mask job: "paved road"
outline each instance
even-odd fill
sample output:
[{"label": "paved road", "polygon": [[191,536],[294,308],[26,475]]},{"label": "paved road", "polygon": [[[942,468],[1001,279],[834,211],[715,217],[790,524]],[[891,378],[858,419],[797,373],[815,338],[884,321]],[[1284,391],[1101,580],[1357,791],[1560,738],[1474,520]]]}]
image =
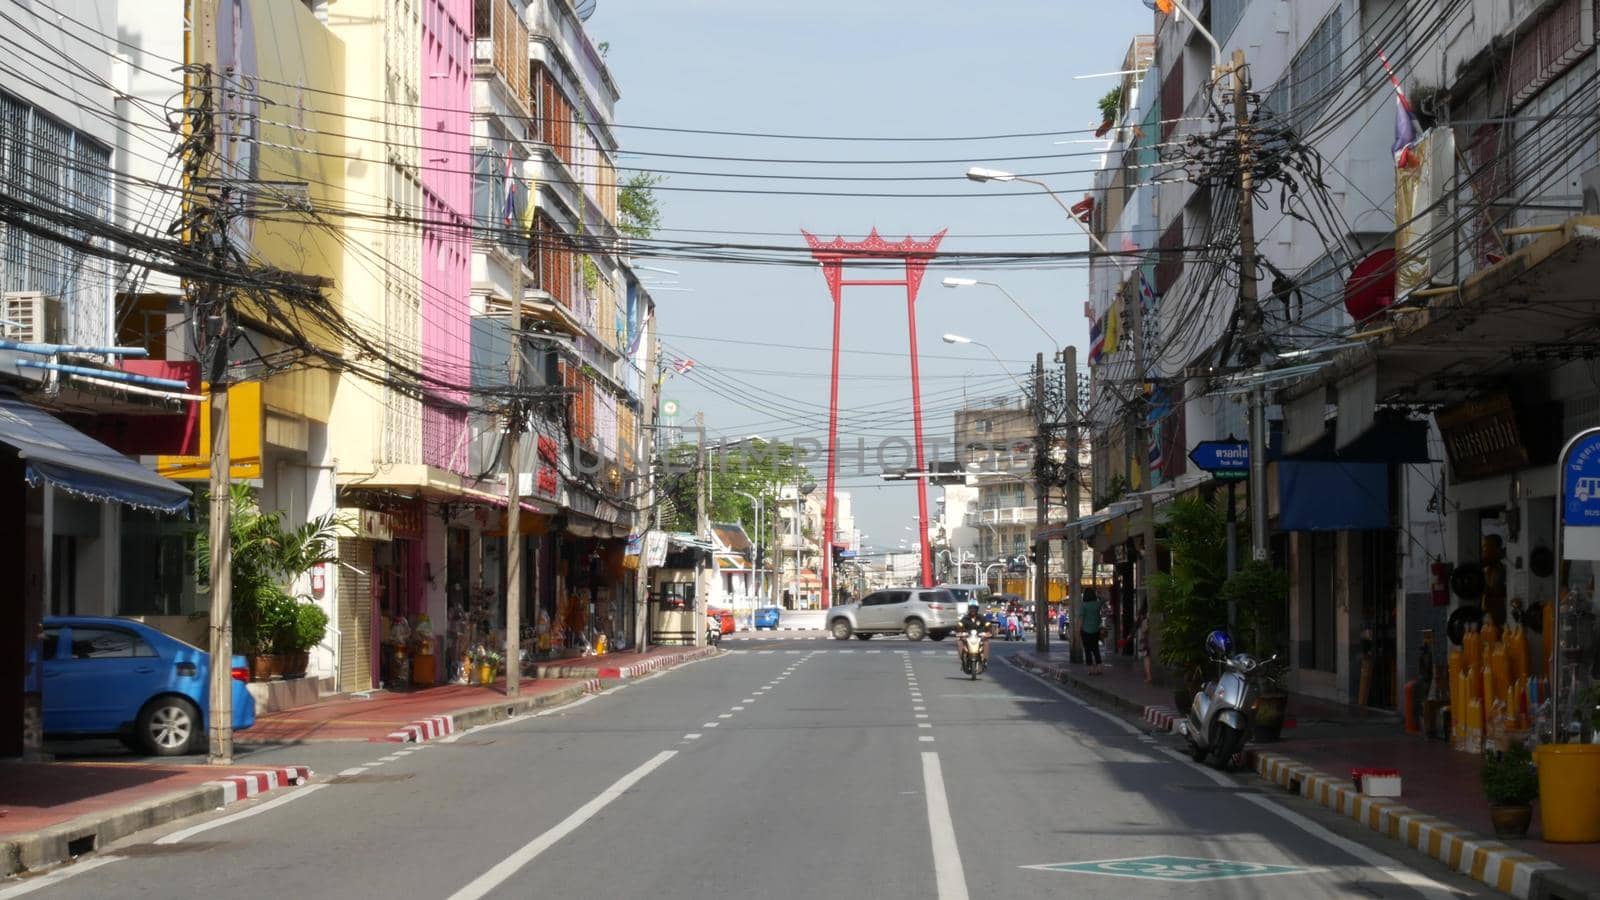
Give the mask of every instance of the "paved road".
[{"label": "paved road", "polygon": [[[362,765],[277,799],[139,836],[41,880],[0,887],[0,900],[32,887],[37,897],[418,897],[719,898],[899,897],[981,898],[1412,897],[1476,896],[1477,886],[1406,850],[1374,851],[1354,825],[1250,781],[1214,776],[1189,764],[1166,742],[1001,663],[976,682],[960,677],[949,644],[791,640],[749,645],[541,716],[519,719],[416,747],[373,745]],[[1099,873],[1046,868],[1085,864]]]}]

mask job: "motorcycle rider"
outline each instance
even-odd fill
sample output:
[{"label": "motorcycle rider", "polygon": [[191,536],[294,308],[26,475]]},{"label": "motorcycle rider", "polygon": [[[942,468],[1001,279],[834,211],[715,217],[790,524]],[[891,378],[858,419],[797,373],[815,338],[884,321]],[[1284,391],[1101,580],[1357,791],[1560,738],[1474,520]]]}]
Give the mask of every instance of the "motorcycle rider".
[{"label": "motorcycle rider", "polygon": [[986,637],[982,644],[982,657],[986,667],[989,661],[989,635],[990,625],[981,612],[978,602],[974,599],[969,604],[965,613],[958,624],[957,631],[963,634],[969,631],[979,631]]}]

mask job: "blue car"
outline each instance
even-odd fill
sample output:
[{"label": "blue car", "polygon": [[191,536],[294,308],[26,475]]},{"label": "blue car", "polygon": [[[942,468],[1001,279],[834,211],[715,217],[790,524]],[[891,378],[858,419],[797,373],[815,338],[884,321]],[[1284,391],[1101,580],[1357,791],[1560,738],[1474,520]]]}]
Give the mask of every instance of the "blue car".
[{"label": "blue car", "polygon": [[[131,747],[161,757],[201,751],[206,747],[210,654],[142,623],[121,617],[45,617],[41,656],[43,728],[47,736],[117,736]],[[232,657],[233,729],[246,730],[255,723],[255,701],[247,689],[248,671],[243,656]]]},{"label": "blue car", "polygon": [[753,618],[753,626],[756,630],[767,629],[777,630],[779,624],[780,616],[780,608],[775,606],[757,608]]}]

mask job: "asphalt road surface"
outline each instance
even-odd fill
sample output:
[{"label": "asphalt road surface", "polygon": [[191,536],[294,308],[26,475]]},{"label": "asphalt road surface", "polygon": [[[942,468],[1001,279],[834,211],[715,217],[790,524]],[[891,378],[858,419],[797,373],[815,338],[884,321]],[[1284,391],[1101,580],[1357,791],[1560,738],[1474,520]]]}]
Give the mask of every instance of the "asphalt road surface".
[{"label": "asphalt road surface", "polygon": [[416,746],[371,744],[358,762],[302,788],[139,835],[45,876],[0,884],[0,900],[23,893],[52,898],[286,897],[767,898],[1264,898],[1481,896],[1482,889],[1433,862],[1248,776],[1221,776],[1188,763],[1172,739],[1095,708],[1004,663],[1012,648],[996,644],[995,667],[975,682],[961,676],[949,642],[796,640],[728,643],[728,652],[559,709]]}]

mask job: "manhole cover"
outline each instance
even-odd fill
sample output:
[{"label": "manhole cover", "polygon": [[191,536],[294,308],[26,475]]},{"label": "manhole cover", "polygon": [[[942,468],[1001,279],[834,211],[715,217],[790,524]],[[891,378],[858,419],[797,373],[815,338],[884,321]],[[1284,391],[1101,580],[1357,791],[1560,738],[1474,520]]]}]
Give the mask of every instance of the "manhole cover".
[{"label": "manhole cover", "polygon": [[410,780],[414,777],[413,773],[394,773],[390,774],[370,773],[335,776],[326,783],[333,784],[369,784],[390,783]]},{"label": "manhole cover", "polygon": [[212,841],[197,841],[166,844],[149,843],[129,846],[110,851],[107,855],[131,858],[156,857],[186,854],[204,851],[224,846],[226,842]]}]

